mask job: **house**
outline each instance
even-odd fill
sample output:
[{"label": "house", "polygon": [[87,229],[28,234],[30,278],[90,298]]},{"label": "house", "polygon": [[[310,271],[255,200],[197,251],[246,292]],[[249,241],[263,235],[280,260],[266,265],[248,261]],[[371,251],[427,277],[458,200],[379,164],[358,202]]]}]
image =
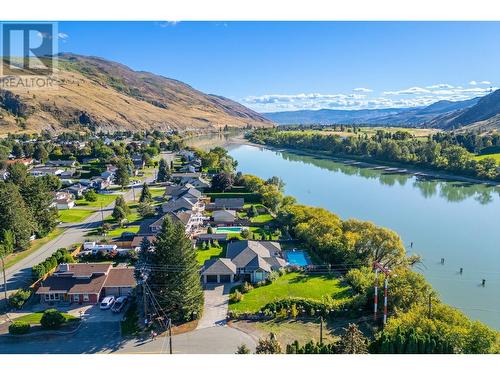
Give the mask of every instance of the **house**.
[{"label": "house", "polygon": [[210,187],[210,183],[206,180],[204,179],[200,176],[196,177],[185,177],[181,178],[180,183],[182,185],[188,185],[188,184],[197,189],[202,190]]},{"label": "house", "polygon": [[236,280],[243,280],[255,283],[267,279],[272,271],[276,271],[286,266],[286,262],[282,257],[281,247],[279,243],[270,241],[254,241],[246,240],[231,242],[228,244],[225,258],[212,259],[205,262],[202,273],[204,283],[221,283],[232,282]]},{"label": "house", "polygon": [[53,200],[52,205],[57,207],[58,210],[67,210],[72,208],[75,206],[75,202],[73,194],[64,191],[54,192],[54,196]]},{"label": "house", "polygon": [[59,176],[64,172],[64,169],[62,169],[58,167],[51,167],[42,166],[38,167],[35,167],[30,170],[29,171],[30,174],[35,177],[39,177],[48,175]]},{"label": "house", "polygon": [[156,240],[156,236],[154,235],[136,235],[133,239],[131,243],[131,246],[133,249],[140,248],[145,237],[151,244]]},{"label": "house", "polygon": [[64,191],[72,194],[76,197],[78,198],[82,197],[84,192],[89,189],[87,187],[82,185],[83,184],[78,183],[70,186],[65,189],[64,190]]},{"label": "house", "polygon": [[212,212],[212,218],[214,223],[217,224],[234,224],[237,218],[235,210],[218,210]]},{"label": "house", "polygon": [[200,212],[196,212],[189,210],[177,210],[179,211],[169,212],[153,223],[149,227],[150,231],[154,233],[158,233],[161,229],[164,221],[168,214],[174,221],[177,221],[184,225],[187,234],[191,233],[200,227],[203,223],[204,218]]},{"label": "house", "polygon": [[75,167],[77,163],[76,162],[75,160],[50,160],[45,163],[48,167],[49,166],[66,167],[71,168]]},{"label": "house", "polygon": [[98,178],[94,178],[92,179],[91,180],[91,186],[97,190],[104,190],[111,185],[111,181],[108,179]]},{"label": "house", "polygon": [[65,170],[58,176],[62,179],[65,179],[70,178],[74,175],[75,171],[75,169],[74,168],[70,168]]},{"label": "house", "polygon": [[162,211],[165,213],[171,212],[175,212],[181,210],[190,210],[194,212],[203,212],[205,209],[205,204],[202,198],[202,193],[198,190],[194,188],[184,188],[177,192],[175,197],[162,205]]},{"label": "house", "polygon": [[196,236],[197,243],[201,243],[207,241],[211,241],[226,242],[227,240],[228,235],[225,233],[211,233],[213,234],[207,233],[201,233]]},{"label": "house", "polygon": [[116,251],[117,249],[117,245],[111,244],[98,244],[95,242],[85,242],[83,245],[83,253],[89,252],[93,254],[96,254],[100,252],[109,252]]},{"label": "house", "polygon": [[6,160],[3,162],[7,165],[18,163],[20,163],[26,166],[29,166],[33,164],[34,163],[34,159],[30,158],[21,158],[19,159],[12,159]]},{"label": "house", "polygon": [[102,297],[108,295],[112,295],[116,297],[129,295],[136,285],[134,274],[134,268],[113,268],[112,263],[77,263],[73,264],[60,264],[55,272],[46,279],[41,282],[40,286],[36,292],[40,297],[41,303],[56,303],[60,302],[97,304]]},{"label": "house", "polygon": [[213,205],[212,205],[214,209],[227,209],[238,210],[242,210],[244,205],[244,198],[215,198]]}]

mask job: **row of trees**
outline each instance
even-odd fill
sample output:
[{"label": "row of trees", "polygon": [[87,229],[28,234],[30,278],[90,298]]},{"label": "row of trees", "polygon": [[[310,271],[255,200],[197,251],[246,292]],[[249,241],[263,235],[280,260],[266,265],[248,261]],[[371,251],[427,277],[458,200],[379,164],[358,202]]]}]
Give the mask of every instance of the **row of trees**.
[{"label": "row of trees", "polygon": [[[379,130],[371,137],[366,133],[348,137],[341,137],[337,135],[320,131],[283,131],[275,129],[259,129],[247,135],[250,140],[257,143],[277,146],[328,152],[333,155],[353,155],[374,158],[382,161],[399,162],[423,166],[491,180],[500,180],[495,159],[487,157],[478,161],[463,145],[464,141],[462,138],[438,135],[430,136],[426,139],[415,138],[411,133],[402,131],[390,132]],[[485,144],[492,144],[499,141],[495,138]]]},{"label": "row of trees", "polygon": [[29,246],[30,238],[34,233],[37,237],[44,237],[55,228],[58,222],[58,215],[57,208],[52,205],[53,198],[52,193],[60,187],[60,183],[59,179],[53,176],[45,176],[36,178],[28,174],[26,166],[20,163],[9,164],[7,168],[8,176],[4,182],[0,182],[0,231],[5,230],[11,230],[14,235],[15,248],[18,250],[24,250]]}]

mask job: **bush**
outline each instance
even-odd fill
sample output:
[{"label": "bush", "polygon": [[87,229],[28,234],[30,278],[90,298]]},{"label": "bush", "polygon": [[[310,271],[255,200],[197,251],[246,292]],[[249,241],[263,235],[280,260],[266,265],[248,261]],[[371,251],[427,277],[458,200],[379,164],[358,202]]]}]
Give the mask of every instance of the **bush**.
[{"label": "bush", "polygon": [[9,327],[9,333],[12,334],[17,335],[24,334],[28,333],[30,329],[30,325],[28,322],[18,321],[17,322],[13,322]]},{"label": "bush", "polygon": [[231,294],[230,298],[230,302],[234,303],[239,302],[242,300],[243,300],[243,294],[238,290],[235,291],[235,292]]},{"label": "bush", "polygon": [[45,268],[43,264],[38,264],[32,267],[32,274],[33,280],[37,280],[41,278],[45,275]]},{"label": "bush", "polygon": [[49,309],[44,312],[40,322],[43,328],[48,329],[56,329],[61,328],[62,324],[66,322],[66,319],[63,314],[59,311],[55,309]]},{"label": "bush", "polygon": [[14,293],[9,296],[9,305],[17,309],[20,309],[30,297],[32,293],[31,290],[27,289],[26,290],[20,289]]},{"label": "bush", "polygon": [[89,190],[88,190],[83,194],[86,201],[90,202],[94,202],[98,200],[97,199],[98,197],[96,192],[92,189],[91,189]]},{"label": "bush", "polygon": [[248,282],[244,282],[241,286],[241,293],[247,293],[255,288]]}]

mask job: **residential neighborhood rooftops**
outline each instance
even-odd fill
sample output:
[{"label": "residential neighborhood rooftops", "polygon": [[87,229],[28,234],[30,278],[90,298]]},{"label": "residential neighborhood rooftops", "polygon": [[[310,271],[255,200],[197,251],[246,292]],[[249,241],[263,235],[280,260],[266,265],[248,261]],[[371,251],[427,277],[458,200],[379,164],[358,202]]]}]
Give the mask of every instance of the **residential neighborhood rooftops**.
[{"label": "residential neighborhood rooftops", "polygon": [[244,205],[244,198],[215,198],[214,201],[214,207],[218,209],[242,209]]},{"label": "residential neighborhood rooftops", "polygon": [[109,287],[122,287],[135,286],[136,282],[134,274],[134,268],[112,268],[109,272],[108,276],[105,282],[104,286]]}]

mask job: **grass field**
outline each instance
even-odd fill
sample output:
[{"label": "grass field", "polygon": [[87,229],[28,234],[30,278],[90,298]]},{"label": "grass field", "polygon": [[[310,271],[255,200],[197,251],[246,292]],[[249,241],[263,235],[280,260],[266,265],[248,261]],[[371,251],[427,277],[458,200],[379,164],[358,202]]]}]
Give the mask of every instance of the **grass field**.
[{"label": "grass field", "polygon": [[253,289],[248,293],[244,294],[244,298],[240,302],[230,303],[229,310],[237,312],[257,312],[264,306],[273,301],[283,299],[289,297],[301,298],[321,301],[323,296],[331,296],[336,299],[343,300],[350,298],[350,288],[342,285],[338,278],[321,275],[306,275],[296,272],[292,272],[280,277],[272,283],[268,285]]},{"label": "grass field", "polygon": [[37,239],[31,242],[31,246],[25,251],[17,252],[6,257],[5,264],[6,269],[12,266],[28,256],[39,249],[40,247],[49,242],[61,234],[65,230],[62,228],[56,228],[45,237],[40,239]]},{"label": "grass field", "polygon": [[481,160],[487,158],[492,158],[496,160],[497,164],[499,164],[500,166],[500,153],[496,153],[494,154],[490,154],[478,155],[474,157],[477,160]]},{"label": "grass field", "polygon": [[[43,315],[43,311],[40,312],[32,313],[18,318],[13,321],[19,321],[26,322],[30,324],[40,324],[40,321]],[[67,322],[71,322],[79,320],[79,318],[73,316],[65,313],[63,313],[64,318],[65,317]]]},{"label": "grass field", "polygon": [[272,215],[268,214],[260,214],[260,215],[253,217],[249,220],[253,223],[266,223],[272,221],[273,219]]},{"label": "grass field", "polygon": [[121,228],[118,227],[108,232],[107,235],[109,237],[119,237],[125,232],[129,232],[138,233],[140,229],[140,226],[138,225],[132,225],[128,226],[125,226]]},{"label": "grass field", "polygon": [[97,199],[95,202],[91,202],[87,201],[83,198],[75,201],[77,207],[81,207],[96,208],[105,207],[115,201],[118,195],[114,194],[97,194]]},{"label": "grass field", "polygon": [[60,210],[59,213],[59,220],[63,222],[68,223],[79,222],[85,219],[89,216],[94,212],[93,210],[83,209],[71,209],[67,210]]},{"label": "grass field", "polygon": [[206,250],[204,250],[198,249],[196,254],[197,260],[200,265],[204,264],[206,260],[208,260],[212,258],[216,258],[225,256],[225,251],[224,247],[213,247],[213,246]]}]

